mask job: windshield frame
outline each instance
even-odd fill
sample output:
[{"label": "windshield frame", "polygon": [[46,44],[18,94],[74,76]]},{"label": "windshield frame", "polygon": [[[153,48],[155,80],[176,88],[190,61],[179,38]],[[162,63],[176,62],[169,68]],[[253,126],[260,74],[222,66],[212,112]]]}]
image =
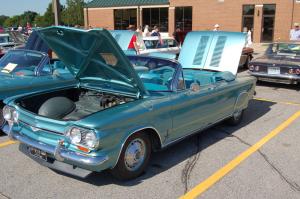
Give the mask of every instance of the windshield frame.
[{"label": "windshield frame", "polygon": [[171,65],[174,70],[172,77],[172,81],[170,82],[170,86],[169,90],[148,90],[144,83],[137,71],[136,72],[144,85],[144,86],[149,93],[156,93],[163,92],[161,93],[172,92],[177,92],[177,88],[179,76],[181,73],[182,69],[181,65],[177,61],[168,59],[164,59],[148,56],[133,56],[129,55],[127,56],[133,68],[134,67],[135,67],[133,63],[131,62],[138,60],[138,59],[143,60],[148,62],[148,63],[152,61],[161,62],[167,62]]},{"label": "windshield frame", "polygon": [[[267,49],[265,54],[268,55],[275,55],[292,56],[300,56],[300,43],[291,43],[288,42],[284,43],[274,43],[270,44],[268,48]],[[299,46],[299,51],[297,52],[291,50],[291,52],[278,52],[281,50],[279,50],[281,46],[284,46],[282,45],[287,45],[287,46],[291,45],[295,45]],[[275,48],[277,49],[274,49]]]}]

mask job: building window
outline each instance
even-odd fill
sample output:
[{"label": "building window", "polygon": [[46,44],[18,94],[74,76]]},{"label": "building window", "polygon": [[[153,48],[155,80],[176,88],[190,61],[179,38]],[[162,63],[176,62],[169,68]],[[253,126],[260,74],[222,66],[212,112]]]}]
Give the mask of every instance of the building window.
[{"label": "building window", "polygon": [[246,31],[250,30],[253,31],[254,23],[254,17],[255,5],[243,5],[242,22],[242,31]]},{"label": "building window", "polygon": [[192,31],[192,7],[176,7],[175,10],[175,29],[178,28],[185,32]]},{"label": "building window", "polygon": [[128,25],[133,25],[137,26],[137,10],[135,9],[117,9],[115,10],[114,11],[114,29],[117,30],[123,30],[130,26]]},{"label": "building window", "polygon": [[142,15],[143,26],[148,25],[150,25],[149,26],[151,30],[154,26],[158,26],[159,27],[161,32],[168,32],[168,8],[143,8],[143,17]]}]

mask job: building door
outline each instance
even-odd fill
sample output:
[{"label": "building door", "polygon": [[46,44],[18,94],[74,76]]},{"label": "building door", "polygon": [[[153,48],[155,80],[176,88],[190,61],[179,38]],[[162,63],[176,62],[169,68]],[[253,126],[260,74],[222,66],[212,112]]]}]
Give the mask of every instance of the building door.
[{"label": "building door", "polygon": [[262,32],[261,41],[264,42],[272,42],[274,38],[274,27],[275,21],[276,5],[274,4],[265,4],[263,7],[262,25]]}]

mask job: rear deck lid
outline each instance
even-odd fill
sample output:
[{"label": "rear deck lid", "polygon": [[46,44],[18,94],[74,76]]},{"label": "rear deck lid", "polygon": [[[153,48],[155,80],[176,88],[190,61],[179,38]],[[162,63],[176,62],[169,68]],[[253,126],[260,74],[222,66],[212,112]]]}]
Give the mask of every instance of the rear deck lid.
[{"label": "rear deck lid", "polygon": [[127,94],[133,96],[137,96],[144,95],[146,92],[142,83],[131,64],[114,38],[107,30],[103,29],[84,30],[64,27],[49,27],[37,31],[40,36],[65,64],[80,81],[83,85],[95,87],[99,87],[101,89],[115,91],[119,93]]},{"label": "rear deck lid", "polygon": [[208,31],[201,31],[199,32],[190,32],[186,37],[180,53],[179,60],[183,68],[198,69],[210,70],[219,71],[228,71],[236,75],[238,68],[239,63],[243,48],[246,40],[246,36],[244,33],[234,32]]}]

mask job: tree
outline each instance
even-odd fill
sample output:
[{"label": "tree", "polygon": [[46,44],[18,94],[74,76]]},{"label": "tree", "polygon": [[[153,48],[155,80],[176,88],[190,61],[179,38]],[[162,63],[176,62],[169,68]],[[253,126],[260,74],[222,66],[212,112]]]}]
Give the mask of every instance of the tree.
[{"label": "tree", "polygon": [[4,22],[10,17],[3,15],[1,15],[0,18],[0,27],[3,26]]},{"label": "tree", "polygon": [[20,23],[20,16],[17,15],[6,19],[4,23],[4,26],[7,27],[17,27]]},{"label": "tree", "polygon": [[62,12],[62,20],[64,24],[69,25],[84,25],[84,15],[83,10],[84,4],[85,6],[84,0],[67,0],[66,3],[66,10],[65,8]]},{"label": "tree", "polygon": [[27,11],[23,13],[20,17],[20,21],[19,21],[21,26],[26,26],[27,22],[31,24],[33,23],[35,19],[38,14],[35,12],[29,11]]}]

